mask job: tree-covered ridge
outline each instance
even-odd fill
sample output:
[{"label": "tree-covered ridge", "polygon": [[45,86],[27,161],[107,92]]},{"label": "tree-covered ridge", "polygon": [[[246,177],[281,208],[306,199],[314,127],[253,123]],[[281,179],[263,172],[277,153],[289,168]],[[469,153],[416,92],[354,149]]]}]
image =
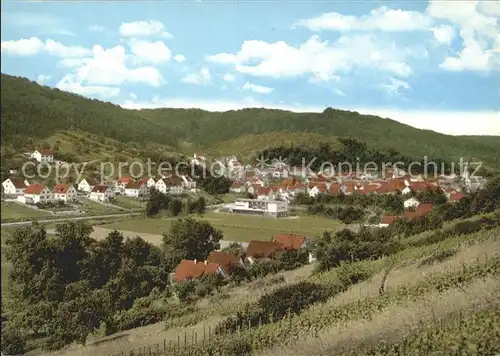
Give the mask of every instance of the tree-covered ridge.
[{"label": "tree-covered ridge", "polygon": [[13,144],[19,147],[25,146],[28,138],[46,138],[60,131],[72,131],[79,130],[115,139],[124,142],[135,142],[142,143],[151,142],[175,144],[176,140],[170,131],[158,124],[144,118],[139,112],[127,110],[113,104],[87,98],[40,85],[27,79],[2,74],[2,90],[1,94],[2,112],[2,138],[5,143]]},{"label": "tree-covered ridge", "polygon": [[215,148],[219,151],[224,150],[223,141],[234,140],[246,135],[281,133],[283,141],[288,141],[287,136],[296,133],[308,133],[332,137],[355,137],[379,149],[395,149],[405,155],[413,157],[436,156],[457,160],[461,157],[470,160],[477,159],[490,164],[500,165],[498,150],[500,146],[500,138],[455,137],[414,128],[389,119],[329,108],[322,113],[296,113],[282,110],[258,109],[247,109],[223,112],[209,112],[197,109],[157,109],[127,110],[115,105],[45,87],[25,79],[2,74],[2,133],[3,143],[24,147],[28,138],[44,139],[61,131],[79,130],[121,141],[142,143],[155,142],[178,148],[181,143],[191,143],[201,149]]}]

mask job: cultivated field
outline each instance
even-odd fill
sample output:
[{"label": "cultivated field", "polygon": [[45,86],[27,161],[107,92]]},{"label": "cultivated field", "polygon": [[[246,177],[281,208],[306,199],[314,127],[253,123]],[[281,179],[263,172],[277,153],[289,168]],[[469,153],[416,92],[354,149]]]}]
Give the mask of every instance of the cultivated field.
[{"label": "cultivated field", "polygon": [[[344,226],[337,220],[315,216],[305,216],[291,217],[284,219],[279,219],[249,216],[211,212],[207,212],[196,219],[208,221],[215,227],[222,230],[224,235],[224,240],[247,242],[253,240],[265,240],[272,239],[273,235],[280,233],[287,233],[300,234],[308,236],[319,236],[326,230],[336,230]],[[156,235],[161,235],[169,230],[171,225],[175,218],[163,218],[149,219],[143,217],[139,218],[131,218],[120,222],[103,225],[100,227],[111,229],[144,233]]]}]

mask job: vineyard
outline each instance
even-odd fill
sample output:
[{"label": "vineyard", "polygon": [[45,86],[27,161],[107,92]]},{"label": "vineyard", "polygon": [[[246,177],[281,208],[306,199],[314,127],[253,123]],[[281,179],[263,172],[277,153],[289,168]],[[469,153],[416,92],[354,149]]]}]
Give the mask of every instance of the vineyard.
[{"label": "vineyard", "polygon": [[[251,353],[261,355],[348,355],[403,355],[410,351],[421,355],[426,349],[444,355],[450,343],[455,342],[461,354],[474,354],[475,349],[487,350],[487,354],[500,351],[500,341],[498,300],[490,297],[500,294],[500,256],[500,228],[450,238],[431,244],[413,247],[419,236],[412,237],[409,247],[392,256],[377,260],[344,264],[329,271],[310,276],[306,273],[295,278],[291,285],[309,284],[311,289],[307,292],[318,294],[317,298],[298,298],[303,305],[289,305],[285,294],[268,314],[264,313],[260,301],[272,302],[269,296],[278,295],[280,291],[289,290],[290,282],[276,280],[259,289],[254,285],[251,293],[239,298],[227,298],[195,310],[190,314],[171,319],[165,324],[167,337],[149,344],[145,341],[143,346],[106,353],[113,356],[128,355],[242,355]],[[410,320],[396,330],[388,323],[383,330],[370,331],[374,323],[385,315],[384,323],[407,316]],[[483,331],[491,336],[488,341],[480,336]],[[429,233],[420,235],[421,240],[428,239]],[[489,326],[483,329],[478,327],[482,322]],[[472,308],[480,313],[476,315],[468,311]],[[386,342],[380,345],[379,337]]]}]

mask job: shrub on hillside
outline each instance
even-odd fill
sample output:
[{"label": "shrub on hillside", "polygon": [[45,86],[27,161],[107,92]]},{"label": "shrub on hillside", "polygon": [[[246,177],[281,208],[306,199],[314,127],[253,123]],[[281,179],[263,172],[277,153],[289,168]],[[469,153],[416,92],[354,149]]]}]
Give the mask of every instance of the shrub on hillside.
[{"label": "shrub on hillside", "polygon": [[3,355],[20,355],[24,354],[26,346],[26,338],[21,332],[18,327],[9,323],[2,324],[1,337],[1,351]]}]

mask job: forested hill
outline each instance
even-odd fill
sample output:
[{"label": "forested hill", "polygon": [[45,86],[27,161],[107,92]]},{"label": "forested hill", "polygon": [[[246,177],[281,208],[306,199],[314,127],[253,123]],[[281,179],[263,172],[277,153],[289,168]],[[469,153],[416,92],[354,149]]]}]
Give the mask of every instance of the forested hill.
[{"label": "forested hill", "polygon": [[125,142],[141,142],[174,143],[175,139],[172,131],[163,129],[164,127],[145,118],[138,112],[123,109],[119,106],[109,103],[85,98],[81,96],[40,85],[27,79],[2,74],[1,79],[2,130],[2,142],[19,146],[25,146],[28,138],[42,139],[61,131],[74,131],[78,130],[95,134]]},{"label": "forested hill", "polygon": [[336,137],[353,137],[366,142],[372,147],[384,149],[390,148],[411,157],[440,157],[452,160],[460,157],[477,159],[500,166],[500,137],[485,140],[444,135],[431,131],[417,129],[388,119],[328,108],[322,113],[295,113],[281,110],[249,109],[219,113],[193,109],[165,109],[127,110],[113,104],[89,99],[39,85],[26,79],[2,74],[2,137],[4,143],[21,146],[30,138],[42,139],[63,130],[78,130],[100,135],[124,142],[155,142],[177,147],[182,143],[191,143],[195,148],[208,150],[212,147],[217,147],[217,151],[224,150],[225,140],[233,147],[236,140],[245,141],[245,136],[273,132],[277,142],[269,142],[269,146],[290,140],[286,137],[296,132],[315,133],[310,137],[324,137],[326,141]]}]

